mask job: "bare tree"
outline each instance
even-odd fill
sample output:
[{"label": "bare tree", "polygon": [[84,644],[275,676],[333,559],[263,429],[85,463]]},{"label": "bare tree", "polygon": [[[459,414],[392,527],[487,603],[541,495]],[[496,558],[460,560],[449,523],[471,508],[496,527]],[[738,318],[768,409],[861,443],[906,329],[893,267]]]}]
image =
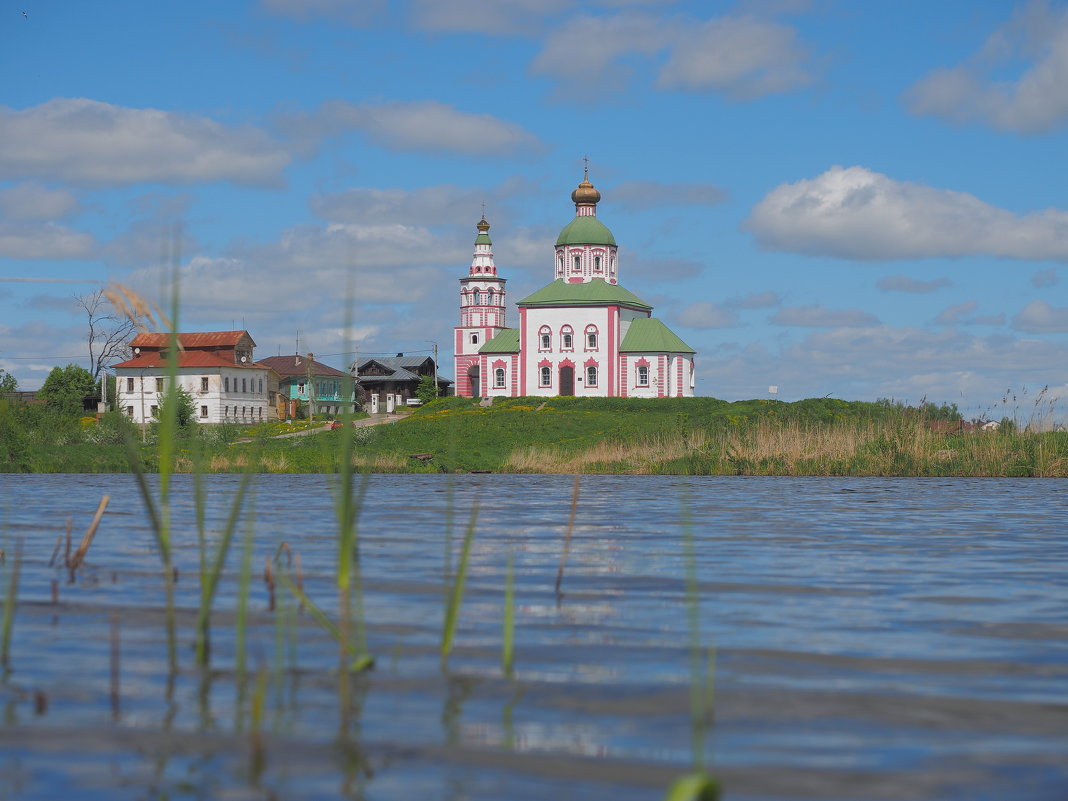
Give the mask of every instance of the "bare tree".
[{"label": "bare tree", "polygon": [[128,342],[136,330],[134,321],[116,311],[102,288],[86,295],[76,296],[75,300],[86,314],[88,323],[87,338],[90,366],[94,379],[98,378],[102,369],[113,360],[130,358],[131,354]]}]

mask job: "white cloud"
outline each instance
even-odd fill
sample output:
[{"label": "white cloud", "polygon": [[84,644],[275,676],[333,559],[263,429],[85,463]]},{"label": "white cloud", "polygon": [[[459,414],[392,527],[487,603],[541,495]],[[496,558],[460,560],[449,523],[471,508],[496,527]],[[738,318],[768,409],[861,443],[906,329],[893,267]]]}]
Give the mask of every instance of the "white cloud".
[{"label": "white cloud", "polygon": [[1012,325],[1015,329],[1030,333],[1057,333],[1068,332],[1068,307],[1054,307],[1042,300],[1037,300],[1029,304],[1014,317]]},{"label": "white cloud", "polygon": [[530,65],[533,73],[558,79],[560,92],[578,97],[596,98],[603,87],[622,89],[634,63],[658,71],[656,84],[665,89],[721,92],[738,99],[748,99],[791,90],[811,82],[804,65],[808,55],[797,41],[795,30],[782,24],[752,16],[724,16],[701,20],[682,15],[666,17],[634,12],[625,12],[612,16],[586,16],[574,18],[555,29],[545,40],[543,48]]},{"label": "white cloud", "polygon": [[55,220],[70,216],[76,212],[79,206],[77,198],[69,191],[57,189],[50,189],[37,182],[26,182],[4,189],[0,189],[0,216],[16,221],[39,220]]},{"label": "white cloud", "polygon": [[687,259],[663,257],[645,258],[633,255],[620,262],[621,275],[625,274],[627,282],[635,275],[647,276],[657,281],[676,281],[695,277],[703,272],[704,267],[703,263]]},{"label": "white cloud", "polygon": [[0,256],[15,259],[81,259],[93,255],[96,245],[92,236],[55,223],[20,223],[16,224],[0,222]]},{"label": "white cloud", "polygon": [[1059,277],[1056,269],[1050,267],[1050,269],[1039,271],[1034,274],[1031,279],[1031,284],[1038,288],[1047,288],[1059,284]]},{"label": "white cloud", "polygon": [[894,291],[919,294],[933,292],[953,285],[952,281],[945,277],[941,277],[926,281],[899,274],[880,278],[877,283],[877,287],[883,291]]},{"label": "white cloud", "polygon": [[944,310],[936,317],[934,322],[939,325],[952,325],[962,322],[966,315],[971,314],[977,307],[976,301],[967,301],[949,307]]},{"label": "white cloud", "polygon": [[721,306],[708,302],[700,301],[686,306],[677,316],[677,320],[681,325],[693,328],[704,329],[730,328],[738,325],[738,317],[736,313]]},{"label": "white cloud", "polygon": [[710,183],[665,183],[649,181],[628,181],[611,188],[605,194],[614,203],[627,210],[640,210],[675,205],[715,205],[723,202],[728,198],[725,191]]},{"label": "white cloud", "polygon": [[1049,210],[1021,215],[989,205],[970,194],[899,181],[859,166],[846,168],[835,166],[815,178],[777,186],[756,205],[743,225],[755,234],[764,249],[860,260],[880,260],[985,255],[1038,260],[1068,260],[1068,211]]},{"label": "white cloud", "polygon": [[810,84],[811,76],[804,67],[808,55],[798,42],[795,29],[782,24],[750,17],[724,17],[710,20],[680,32],[660,73],[659,84],[664,87],[700,91],[711,90],[724,92],[737,98],[745,99],[789,91]]},{"label": "white cloud", "polygon": [[[1014,19],[993,33],[981,51],[966,63],[954,67],[938,69],[923,78],[906,92],[904,100],[912,113],[941,117],[957,123],[978,121],[1000,130],[1029,134],[1041,133],[1061,126],[1068,117],[1068,8],[1051,9],[1047,0],[1034,0],[1021,9]],[[994,78],[995,69],[1016,59],[1023,61],[1025,66],[1017,80]]]},{"label": "white cloud", "polygon": [[878,325],[879,321],[875,316],[857,309],[828,309],[819,305],[784,307],[770,317],[769,321],[777,325],[807,327],[846,328],[868,327]]},{"label": "white cloud", "polygon": [[262,185],[280,183],[282,170],[290,161],[289,155],[263,131],[250,127],[228,128],[208,118],[151,109],[132,109],[86,99],[55,99],[23,111],[0,106],[0,179],[38,178],[107,185],[121,185],[143,182],[185,183],[220,181]]},{"label": "white cloud", "polygon": [[374,104],[354,104],[336,100],[324,103],[312,114],[282,115],[278,120],[279,126],[298,141],[308,142],[354,130],[362,130],[373,143],[389,150],[404,152],[418,151],[441,153],[457,153],[474,156],[499,156],[539,150],[543,147],[536,137],[517,124],[501,120],[489,114],[466,112],[436,101],[402,102],[398,101]]}]

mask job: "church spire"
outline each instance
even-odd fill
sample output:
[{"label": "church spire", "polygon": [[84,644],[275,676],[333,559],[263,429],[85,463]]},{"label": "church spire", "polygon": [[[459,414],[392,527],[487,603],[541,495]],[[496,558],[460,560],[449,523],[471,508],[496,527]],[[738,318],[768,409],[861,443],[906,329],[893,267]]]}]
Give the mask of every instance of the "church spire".
[{"label": "church spire", "polygon": [[492,250],[492,244],[488,232],[491,225],[486,221],[484,210],[482,216],[476,227],[479,233],[476,237],[473,257],[470,269],[469,275],[485,275],[496,276],[496,270]]}]

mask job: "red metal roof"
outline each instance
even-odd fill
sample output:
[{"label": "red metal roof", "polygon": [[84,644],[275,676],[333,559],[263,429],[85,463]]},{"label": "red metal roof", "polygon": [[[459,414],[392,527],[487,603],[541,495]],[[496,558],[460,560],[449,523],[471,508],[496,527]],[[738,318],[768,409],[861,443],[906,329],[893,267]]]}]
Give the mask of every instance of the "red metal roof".
[{"label": "red metal roof", "polygon": [[[246,330],[185,333],[178,333],[179,344],[185,348],[203,348],[233,346],[239,343],[243,337],[247,337],[254,347],[255,343]],[[168,346],[170,339],[170,333],[149,333],[145,332],[137,335],[130,343],[130,347],[151,348],[164,348]]]},{"label": "red metal roof", "polygon": [[[183,367],[211,368],[220,367],[243,369],[253,368],[264,369],[273,369],[268,365],[257,362],[251,362],[242,364],[223,358],[212,352],[196,350],[179,351],[178,366]],[[113,365],[114,368],[166,368],[167,364],[160,351],[145,351],[130,360]]]}]

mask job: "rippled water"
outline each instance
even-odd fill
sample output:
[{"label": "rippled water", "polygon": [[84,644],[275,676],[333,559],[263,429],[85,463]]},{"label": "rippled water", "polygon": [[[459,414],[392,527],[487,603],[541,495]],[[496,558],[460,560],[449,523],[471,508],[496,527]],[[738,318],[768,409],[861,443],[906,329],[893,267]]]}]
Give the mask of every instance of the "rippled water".
[{"label": "rippled water", "polygon": [[[359,522],[369,644],[377,667],[353,681],[354,709],[339,710],[336,645],[306,612],[297,617],[294,646],[268,606],[262,566],[284,541],[301,559],[305,590],[332,616],[338,608],[332,582],[336,547],[330,476],[257,476],[250,523],[255,549],[248,662],[266,672],[266,702],[259,740],[250,736],[252,686],[234,673],[237,542],[215,607],[213,671],[193,669],[191,625],[198,594],[196,541],[190,479],[176,479],[180,672],[167,673],[159,559],[131,476],[0,476],[0,538],[9,558],[21,538],[24,555],[12,644],[12,670],[0,682],[0,799],[262,798],[267,799],[657,799],[692,762],[684,531],[691,530],[696,548],[702,644],[715,646],[715,723],[706,751],[728,799],[1063,799],[1068,797],[1068,506],[1064,480],[584,477],[560,596],[554,589],[570,507],[570,476],[372,476]],[[439,659],[447,551],[454,565],[471,506],[481,504],[455,650],[445,667]],[[71,517],[77,541],[103,492],[112,500],[77,581],[48,562]],[[516,569],[516,674],[507,679],[499,668],[504,572],[511,551]],[[237,477],[209,476],[211,526],[221,526]]]}]

